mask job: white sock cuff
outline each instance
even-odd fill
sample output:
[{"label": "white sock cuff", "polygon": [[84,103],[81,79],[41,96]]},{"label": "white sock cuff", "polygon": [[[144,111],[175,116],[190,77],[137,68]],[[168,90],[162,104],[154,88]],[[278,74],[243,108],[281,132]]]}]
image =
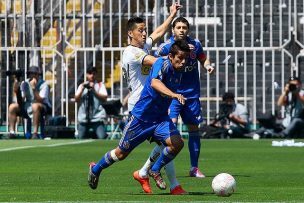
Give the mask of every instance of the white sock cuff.
[{"label": "white sock cuff", "polygon": [[110,154],[112,158],[115,162],[118,161],[119,161],[119,160],[115,153],[115,149],[111,151]]}]

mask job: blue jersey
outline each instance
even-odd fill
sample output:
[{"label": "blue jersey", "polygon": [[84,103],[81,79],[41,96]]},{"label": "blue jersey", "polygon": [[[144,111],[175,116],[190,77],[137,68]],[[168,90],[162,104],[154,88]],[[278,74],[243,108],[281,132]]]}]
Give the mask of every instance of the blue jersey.
[{"label": "blue jersey", "polygon": [[[187,37],[186,40],[188,44],[192,44],[194,47],[190,54],[185,67],[185,72],[184,70],[183,76],[180,87],[177,92],[177,93],[181,94],[188,99],[195,98],[199,98],[200,96],[200,84],[198,68],[198,59],[205,58],[205,55],[201,44],[198,40]],[[175,42],[175,40],[173,36],[168,40],[168,41],[160,45],[159,49],[155,52],[155,56],[159,57],[160,56],[167,56],[169,53],[171,45]]]},{"label": "blue jersey", "polygon": [[152,79],[159,79],[169,89],[174,92],[176,92],[180,84],[182,73],[181,71],[176,71],[173,67],[169,59],[167,59],[160,57],[153,65],[149,75],[147,79],[139,100],[135,105],[131,113],[133,115],[137,118],[145,122],[158,122],[163,121],[168,119],[168,110],[171,103],[172,99],[165,95],[161,94],[155,90],[151,87],[151,83]]}]

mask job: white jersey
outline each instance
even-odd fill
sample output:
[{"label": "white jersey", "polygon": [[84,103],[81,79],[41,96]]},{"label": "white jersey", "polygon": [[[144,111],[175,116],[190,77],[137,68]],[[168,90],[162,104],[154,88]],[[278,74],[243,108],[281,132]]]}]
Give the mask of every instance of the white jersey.
[{"label": "white jersey", "polygon": [[153,41],[151,37],[147,38],[147,39],[143,49],[130,45],[124,50],[122,58],[122,67],[125,77],[127,78],[130,91],[130,96],[128,100],[128,111],[131,111],[136,103],[139,99],[145,83],[147,77],[149,73],[151,67],[146,67],[142,66],[144,58],[149,54],[152,48],[152,45]]}]

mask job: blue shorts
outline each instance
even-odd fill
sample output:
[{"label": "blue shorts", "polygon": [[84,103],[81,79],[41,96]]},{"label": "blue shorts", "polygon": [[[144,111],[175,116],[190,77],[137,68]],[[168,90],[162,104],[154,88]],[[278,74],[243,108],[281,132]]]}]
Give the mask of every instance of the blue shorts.
[{"label": "blue shorts", "polygon": [[185,104],[183,105],[177,100],[176,99],[172,100],[172,102],[169,108],[170,108],[170,112],[169,115],[171,119],[175,118],[177,119],[179,115],[180,115],[185,125],[186,124],[199,125],[203,120],[200,103],[199,98],[193,98],[195,99],[190,99],[186,100]]},{"label": "blue shorts", "polygon": [[180,134],[176,127],[173,123],[169,117],[164,121],[157,123],[147,123],[140,120],[133,116],[130,116],[129,120],[125,127],[123,131],[122,137],[119,143],[119,148],[123,151],[127,152],[131,152],[134,148],[146,140],[152,138],[153,140],[162,142],[165,146],[165,140],[171,136],[174,135],[180,135]]}]

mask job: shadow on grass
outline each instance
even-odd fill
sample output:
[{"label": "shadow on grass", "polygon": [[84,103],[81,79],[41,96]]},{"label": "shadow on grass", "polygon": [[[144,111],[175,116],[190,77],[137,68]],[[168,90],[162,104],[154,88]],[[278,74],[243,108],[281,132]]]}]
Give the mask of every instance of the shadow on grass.
[{"label": "shadow on grass", "polygon": [[[232,176],[237,177],[250,177],[252,176],[240,174],[231,174]],[[176,176],[179,178],[191,178],[195,179],[196,177],[191,177],[188,175],[184,175],[186,176]],[[219,174],[214,174],[216,175],[207,175],[204,177],[208,178],[212,178],[216,176],[217,175]],[[205,178],[197,178],[198,179],[202,179],[202,180]]]},{"label": "shadow on grass", "polygon": [[188,194],[182,195],[172,195],[169,193],[160,193],[156,194],[152,193],[154,194],[138,193],[129,193],[129,195],[142,195],[151,196],[149,195],[154,196],[161,196],[165,195],[176,196],[189,196],[202,195],[206,195],[210,196],[211,195],[216,195],[212,192],[188,192]]}]

